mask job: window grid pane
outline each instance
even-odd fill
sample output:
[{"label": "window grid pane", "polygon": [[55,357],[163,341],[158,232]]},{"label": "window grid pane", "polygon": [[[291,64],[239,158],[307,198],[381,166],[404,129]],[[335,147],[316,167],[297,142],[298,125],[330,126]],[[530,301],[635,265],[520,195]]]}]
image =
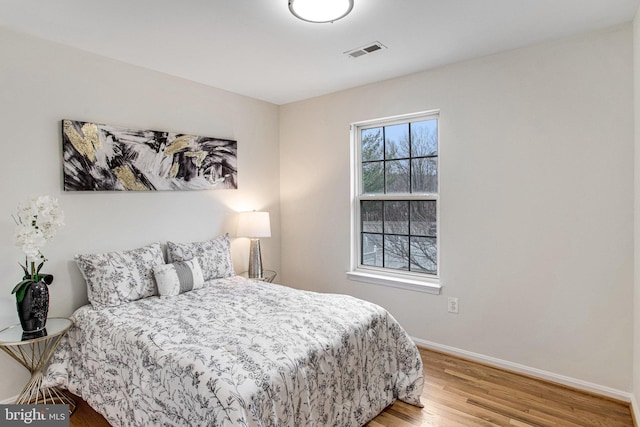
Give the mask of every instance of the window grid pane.
[{"label": "window grid pane", "polygon": [[382,243],[383,236],[379,234],[362,233],[362,258],[361,263],[368,266],[381,267],[384,265],[384,261],[383,242]]},{"label": "window grid pane", "polygon": [[384,147],[383,142],[383,128],[374,128],[372,129],[366,129],[361,131],[361,145],[362,161],[370,161],[383,160]]},{"label": "window grid pane", "polygon": [[362,167],[363,185],[363,192],[366,194],[384,194],[385,182],[384,162],[380,161],[372,162],[363,163]]},{"label": "window grid pane", "polygon": [[384,133],[385,155],[385,160],[400,159],[405,159],[410,157],[410,151],[409,124],[398,124],[400,125],[384,126]]},{"label": "window grid pane", "polygon": [[415,158],[411,160],[411,186],[412,184],[411,193],[438,193],[437,157],[424,157],[422,158]]},{"label": "window grid pane", "polygon": [[407,160],[394,160],[385,162],[385,193],[410,193],[410,162]]},{"label": "window grid pane", "polygon": [[384,235],[384,267],[399,270],[409,270],[409,240],[408,236],[390,235]]},{"label": "window grid pane", "polygon": [[364,232],[383,233],[383,203],[380,201],[362,201],[361,206],[361,230]]},{"label": "window grid pane", "polygon": [[437,237],[437,226],[436,203],[434,200],[429,200],[425,201],[411,201],[411,208],[410,212],[411,216],[411,223],[410,234],[414,236]]},{"label": "window grid pane", "polygon": [[437,273],[437,243],[435,238],[427,237],[411,237],[410,242],[410,267],[411,271],[418,271],[433,274]]}]

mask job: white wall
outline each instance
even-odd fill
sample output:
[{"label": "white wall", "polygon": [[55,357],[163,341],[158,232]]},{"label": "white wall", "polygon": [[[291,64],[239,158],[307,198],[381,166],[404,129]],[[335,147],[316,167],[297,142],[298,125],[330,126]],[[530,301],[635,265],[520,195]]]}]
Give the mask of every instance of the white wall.
[{"label": "white wall", "polygon": [[[2,152],[0,214],[0,275],[3,279],[3,290],[0,294],[0,328],[17,322],[14,300],[9,292],[21,278],[21,252],[13,243],[14,224],[11,217],[19,201],[31,195],[48,194],[58,197],[66,215],[66,226],[43,250],[49,261],[44,269],[57,277],[52,286],[50,316],[66,316],[86,301],[86,289],[72,258],[75,253],[135,248],[156,241],[191,241],[208,239],[224,232],[234,233],[235,211],[265,208],[271,212],[273,237],[262,241],[265,267],[280,269],[278,110],[277,106],[114,61],[83,52],[0,29],[0,128],[2,132]],[[140,129],[168,130],[238,140],[238,190],[179,192],[109,192],[83,193],[62,191],[60,121],[64,118],[85,120]],[[27,373],[2,352],[0,356],[0,401],[18,394],[27,379]],[[237,271],[245,270],[248,257],[248,239],[236,239],[232,249]]]},{"label": "white wall", "polygon": [[[282,106],[280,112],[281,200],[283,283],[320,291],[348,293],[386,306],[414,337],[627,392],[631,392],[633,302],[633,120],[632,27],[628,25],[518,50]],[[349,127],[350,122],[440,108],[441,214],[441,273],[443,292],[438,296],[350,281],[344,276],[349,267],[350,148]],[[447,296],[459,297],[460,315],[447,314]]]}]

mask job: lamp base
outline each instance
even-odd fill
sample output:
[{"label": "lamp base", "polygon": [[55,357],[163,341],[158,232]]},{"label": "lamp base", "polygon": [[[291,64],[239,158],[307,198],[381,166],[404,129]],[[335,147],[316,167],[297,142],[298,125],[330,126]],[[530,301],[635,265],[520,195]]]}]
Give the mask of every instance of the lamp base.
[{"label": "lamp base", "polygon": [[251,239],[250,244],[250,252],[249,259],[248,274],[249,278],[263,278],[263,270],[261,256],[260,243],[260,239]]}]

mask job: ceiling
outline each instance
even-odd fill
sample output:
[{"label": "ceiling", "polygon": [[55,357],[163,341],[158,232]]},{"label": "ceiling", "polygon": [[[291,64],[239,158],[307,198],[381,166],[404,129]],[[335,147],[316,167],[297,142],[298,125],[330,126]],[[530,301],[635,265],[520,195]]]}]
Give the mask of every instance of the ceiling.
[{"label": "ceiling", "polygon": [[[356,0],[352,14],[334,23],[314,24],[298,20],[290,14],[286,0],[0,0],[0,26],[19,32],[30,34],[125,62],[277,104],[283,104],[469,59],[580,33],[609,27],[632,20],[640,0]],[[354,59],[343,53],[379,41],[386,49]]]}]

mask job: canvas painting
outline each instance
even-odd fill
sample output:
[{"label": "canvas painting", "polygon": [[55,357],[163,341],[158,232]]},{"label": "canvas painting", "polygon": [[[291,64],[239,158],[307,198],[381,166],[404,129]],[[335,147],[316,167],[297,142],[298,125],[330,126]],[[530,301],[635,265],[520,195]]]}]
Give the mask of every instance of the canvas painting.
[{"label": "canvas painting", "polygon": [[163,131],[129,129],[81,121],[62,120],[64,191],[128,191],[237,189],[237,142],[232,140]]}]

